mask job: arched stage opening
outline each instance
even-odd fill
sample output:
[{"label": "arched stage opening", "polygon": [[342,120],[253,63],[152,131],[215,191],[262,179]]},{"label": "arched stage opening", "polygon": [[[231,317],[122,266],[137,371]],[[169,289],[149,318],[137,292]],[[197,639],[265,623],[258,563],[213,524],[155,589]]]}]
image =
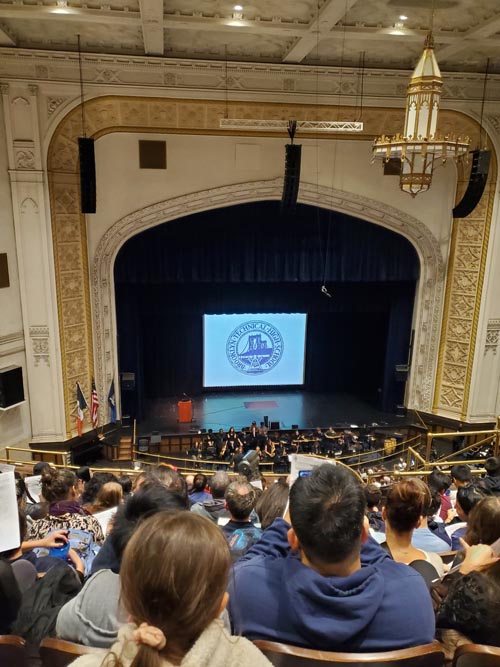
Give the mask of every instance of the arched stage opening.
[{"label": "arched stage opening", "polygon": [[[405,237],[384,227],[342,213],[300,203],[294,216],[281,216],[279,201],[258,201],[195,213],[156,226],[130,238],[119,251],[114,268],[119,371],[135,373],[135,390],[121,391],[122,412],[146,421],[158,412],[158,405],[183,393],[198,396],[207,391],[203,389],[203,314],[304,312],[308,314],[305,359],[305,382],[298,391],[315,394],[351,396],[389,414],[404,400],[404,383],[397,379],[394,366],[408,362],[416,288],[420,275],[420,262],[415,248]],[[250,393],[243,388],[230,390],[242,395]],[[325,282],[331,298],[320,291]]]}]

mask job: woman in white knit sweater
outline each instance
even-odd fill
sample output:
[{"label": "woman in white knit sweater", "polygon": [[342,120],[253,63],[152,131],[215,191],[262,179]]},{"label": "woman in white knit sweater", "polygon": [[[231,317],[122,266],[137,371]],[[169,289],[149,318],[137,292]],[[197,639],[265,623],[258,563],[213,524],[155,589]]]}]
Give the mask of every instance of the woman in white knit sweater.
[{"label": "woman in white knit sweater", "polygon": [[231,561],[227,542],[219,528],[209,520],[195,514],[182,512],[178,514],[160,513],[147,519],[135,532],[126,548],[120,570],[121,599],[131,621],[119,631],[118,640],[109,651],[81,656],[71,664],[75,667],[168,667],[172,665],[184,667],[269,667],[272,663],[246,638],[230,636],[219,619],[227,604],[226,584]]}]

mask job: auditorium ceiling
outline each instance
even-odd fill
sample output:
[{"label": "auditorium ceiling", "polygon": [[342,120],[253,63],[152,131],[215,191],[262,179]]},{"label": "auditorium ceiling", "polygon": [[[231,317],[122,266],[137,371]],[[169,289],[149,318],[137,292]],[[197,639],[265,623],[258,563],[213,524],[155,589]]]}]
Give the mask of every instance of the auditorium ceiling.
[{"label": "auditorium ceiling", "polygon": [[408,69],[414,65],[431,24],[432,8],[434,4],[434,30],[438,60],[444,71],[484,72],[487,58],[491,58],[490,71],[500,73],[500,0],[241,0],[241,4],[219,0],[0,0],[0,46],[68,51],[77,50],[77,34],[81,35],[82,49],[87,52],[196,59],[225,59],[245,62],[358,67],[363,52],[366,68]]}]

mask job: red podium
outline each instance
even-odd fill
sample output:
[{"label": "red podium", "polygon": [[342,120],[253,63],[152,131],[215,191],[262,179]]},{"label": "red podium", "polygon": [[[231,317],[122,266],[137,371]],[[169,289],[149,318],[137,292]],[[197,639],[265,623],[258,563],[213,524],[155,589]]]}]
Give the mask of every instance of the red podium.
[{"label": "red podium", "polygon": [[178,401],[177,405],[178,409],[178,423],[191,422],[192,420],[192,400],[181,400],[183,401]]}]

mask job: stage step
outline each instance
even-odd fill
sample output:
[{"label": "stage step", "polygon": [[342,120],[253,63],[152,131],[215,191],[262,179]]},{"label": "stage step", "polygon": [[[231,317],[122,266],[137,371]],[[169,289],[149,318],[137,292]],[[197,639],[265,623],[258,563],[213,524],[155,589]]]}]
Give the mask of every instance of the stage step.
[{"label": "stage step", "polygon": [[119,443],[118,457],[115,460],[121,461],[130,460],[132,459],[132,437],[121,437]]}]

